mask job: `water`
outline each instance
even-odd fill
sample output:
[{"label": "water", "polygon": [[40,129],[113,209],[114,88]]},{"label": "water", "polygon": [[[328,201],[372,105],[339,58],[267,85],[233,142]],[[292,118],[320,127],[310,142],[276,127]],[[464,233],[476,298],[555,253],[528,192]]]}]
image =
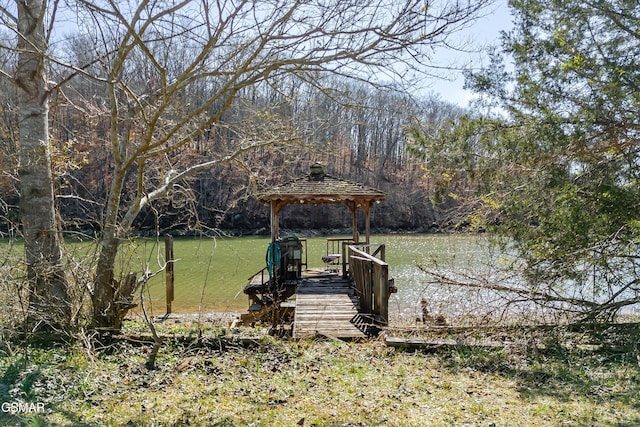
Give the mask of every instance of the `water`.
[{"label": "water", "polygon": [[[389,298],[389,310],[391,315],[411,318],[417,315],[420,298],[428,298],[430,310],[435,314],[460,315],[467,311],[477,309],[478,303],[489,304],[493,294],[484,291],[442,285],[420,269],[419,266],[463,279],[467,276],[480,276],[492,270],[488,265],[492,259],[484,235],[433,235],[397,234],[393,235],[372,235],[371,244],[386,244],[386,260],[398,291]],[[175,298],[172,304],[172,312],[177,313],[245,311],[248,307],[248,300],[243,290],[249,278],[265,267],[266,251],[270,237],[213,238],[209,237],[195,238],[174,239],[174,256]],[[145,304],[153,316],[166,313],[165,288],[165,275],[162,269],[165,263],[164,239],[137,238],[122,244],[119,259],[116,267],[120,280],[131,271],[140,276],[145,270],[153,275],[144,290]],[[90,283],[94,272],[88,267],[95,265],[96,245],[91,242],[66,241],[66,250],[76,261],[69,270],[77,283]],[[304,255],[309,268],[324,268],[321,258],[328,252],[335,253],[336,249],[327,249],[326,237],[305,238]],[[18,260],[22,257],[22,245],[10,246],[6,240],[0,242],[2,253]],[[19,262],[15,274],[20,274]],[[334,238],[350,236],[329,236]]]},{"label": "water", "polygon": [[477,310],[479,305],[486,305],[486,292],[480,294],[477,290],[464,287],[442,285],[442,281],[424,272],[430,271],[463,281],[467,278],[488,276],[494,270],[492,266],[493,258],[487,239],[483,235],[439,234],[435,235],[395,235],[387,236],[387,259],[390,269],[390,275],[394,278],[398,293],[390,295],[389,310],[391,316],[399,316],[411,319],[421,315],[420,301],[426,297],[430,313],[434,315],[441,314],[447,317],[463,315],[471,310]]},{"label": "water", "polygon": [[[264,268],[266,250],[270,239],[266,237],[243,237],[239,238],[187,238],[174,240],[175,272],[175,299],[172,304],[172,311],[176,313],[206,311],[242,311],[247,309],[247,298],[243,291],[249,277]],[[434,311],[452,308],[449,302],[453,296],[451,292],[428,282],[428,277],[417,265],[445,271],[476,271],[484,269],[489,258],[485,240],[482,236],[468,235],[374,235],[371,239],[372,244],[386,244],[386,260],[390,268],[390,276],[394,278],[398,292],[390,297],[390,312],[411,316],[415,315],[417,304],[423,296],[429,298]],[[139,240],[126,265],[120,266],[125,271],[141,271],[148,267],[152,272],[164,263],[164,243],[151,240]],[[165,279],[163,273],[150,280],[147,297],[155,314],[162,314],[165,309]],[[327,251],[325,237],[306,238],[306,257],[309,267],[324,268],[321,258]],[[458,297],[457,301],[460,305],[464,300]]]},{"label": "water", "polygon": [[[389,310],[392,320],[398,317],[412,322],[420,313],[419,306],[421,298],[427,298],[430,312],[435,315],[441,314],[450,319],[515,313],[530,315],[536,310],[540,313],[541,308],[529,302],[516,302],[516,294],[488,290],[477,287],[448,285],[427,273],[423,269],[469,284],[483,284],[519,287],[523,284],[517,276],[505,278],[502,268],[510,259],[492,252],[484,235],[454,234],[395,234],[371,236],[371,244],[386,244],[386,260],[398,291],[389,298]],[[179,313],[245,311],[248,306],[247,296],[242,292],[249,278],[265,266],[266,249],[270,241],[268,237],[217,238],[204,237],[200,238],[176,238],[174,242],[175,270],[175,299],[172,304],[172,312]],[[117,268],[121,278],[129,272],[135,272],[139,277],[145,270],[154,274],[144,292],[146,306],[154,316],[166,313],[164,263],[164,240],[138,238],[122,245]],[[94,243],[66,241],[66,252],[76,260],[70,265],[69,272],[76,283],[91,283],[97,250]],[[0,269],[6,281],[0,291],[15,292],[12,284],[18,283],[24,275],[22,268],[23,248],[19,242],[2,239],[0,243],[0,253],[5,260]],[[327,253],[326,237],[306,238],[304,253],[309,267],[324,268],[321,257]],[[636,306],[629,306],[625,312],[636,313]],[[334,238],[347,236],[329,236]]]}]

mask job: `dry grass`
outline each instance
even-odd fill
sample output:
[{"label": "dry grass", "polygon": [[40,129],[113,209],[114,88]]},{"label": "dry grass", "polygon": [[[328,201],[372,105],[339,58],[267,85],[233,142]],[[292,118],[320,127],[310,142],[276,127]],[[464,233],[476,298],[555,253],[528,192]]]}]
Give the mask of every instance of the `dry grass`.
[{"label": "dry grass", "polygon": [[[283,426],[299,424],[321,426],[447,426],[451,425],[488,426],[534,425],[627,426],[640,424],[640,375],[637,359],[628,354],[554,352],[545,354],[498,350],[487,351],[463,348],[435,353],[411,352],[393,349],[376,340],[357,343],[324,340],[290,341],[263,336],[249,348],[223,343],[223,330],[216,326],[203,330],[200,341],[186,339],[200,334],[188,325],[174,325],[159,328],[168,337],[157,359],[157,370],[148,370],[143,366],[150,346],[121,341],[110,346],[90,352],[79,344],[69,347],[43,349],[14,347],[5,342],[0,351],[0,402],[40,402],[45,404],[45,413],[13,415],[0,411],[0,424],[37,426],[169,426],[192,425],[223,426]],[[132,335],[144,330],[137,323],[129,325]]]}]

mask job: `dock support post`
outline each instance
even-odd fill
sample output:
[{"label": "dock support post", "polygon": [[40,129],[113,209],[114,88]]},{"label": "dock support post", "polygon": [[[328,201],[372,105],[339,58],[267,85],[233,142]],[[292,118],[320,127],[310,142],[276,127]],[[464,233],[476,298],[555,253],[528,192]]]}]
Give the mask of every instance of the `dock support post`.
[{"label": "dock support post", "polygon": [[174,264],[173,241],[173,237],[170,235],[165,235],[165,259],[166,265],[165,270],[166,284],[166,315],[171,314],[172,310],[171,304],[174,299]]}]

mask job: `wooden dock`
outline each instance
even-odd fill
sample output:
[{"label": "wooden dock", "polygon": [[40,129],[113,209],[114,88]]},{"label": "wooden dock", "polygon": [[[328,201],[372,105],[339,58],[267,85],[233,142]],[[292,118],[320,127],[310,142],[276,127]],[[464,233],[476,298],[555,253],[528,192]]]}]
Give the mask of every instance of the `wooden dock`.
[{"label": "wooden dock", "polygon": [[[342,273],[327,269],[301,269],[302,264],[294,262],[300,259],[294,256],[300,252],[291,251],[289,246],[299,249],[299,245],[290,244],[293,240],[287,240],[286,253],[283,249],[279,271],[283,274],[268,275],[266,267],[250,278],[244,291],[249,297],[249,310],[241,315],[241,323],[247,325],[252,325],[258,322],[271,322],[273,329],[281,327],[297,339],[319,336],[341,339],[354,339],[375,336],[388,324],[388,301],[390,292],[394,292],[393,280],[388,279],[388,265],[384,260],[384,245],[348,245],[345,253],[341,255]],[[373,251],[371,255],[363,250]]]},{"label": "wooden dock", "polygon": [[335,275],[304,278],[299,285],[295,300],[295,310],[293,332],[293,338],[304,338],[313,337],[318,335],[333,338],[345,338],[350,339],[367,337],[374,333],[371,326],[359,312],[359,301],[355,294],[355,289],[350,281]]}]

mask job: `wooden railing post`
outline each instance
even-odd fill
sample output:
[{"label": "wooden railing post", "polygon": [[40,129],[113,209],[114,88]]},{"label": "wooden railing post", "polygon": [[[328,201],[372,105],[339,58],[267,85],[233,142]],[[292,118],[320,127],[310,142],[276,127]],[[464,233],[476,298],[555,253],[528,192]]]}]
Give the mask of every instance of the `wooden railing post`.
[{"label": "wooden railing post", "polygon": [[388,264],[376,264],[376,272],[374,282],[374,314],[378,316],[379,322],[385,325],[388,324],[388,307],[389,291],[388,268]]},{"label": "wooden railing post", "polygon": [[350,249],[349,242],[345,241],[343,242],[342,243],[342,276],[345,280],[348,276],[350,267]]}]

